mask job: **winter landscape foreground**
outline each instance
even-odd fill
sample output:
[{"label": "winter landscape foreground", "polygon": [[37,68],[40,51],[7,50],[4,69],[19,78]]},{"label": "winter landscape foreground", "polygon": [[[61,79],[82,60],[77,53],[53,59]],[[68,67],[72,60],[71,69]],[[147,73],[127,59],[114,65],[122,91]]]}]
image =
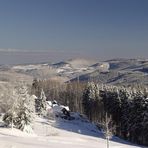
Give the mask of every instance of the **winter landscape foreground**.
[{"label": "winter landscape foreground", "polygon": [[[71,121],[63,119],[45,119],[37,117],[34,123],[34,134],[28,134],[14,128],[12,128],[14,129],[1,127],[0,130],[0,147],[3,148],[55,148],[62,148],[60,147],[69,148],[106,148],[106,140],[105,140],[103,135],[94,125],[89,122],[85,122],[80,119],[73,120]],[[118,138],[114,137],[110,142],[110,147],[113,148],[143,148],[140,146],[135,146]]]}]

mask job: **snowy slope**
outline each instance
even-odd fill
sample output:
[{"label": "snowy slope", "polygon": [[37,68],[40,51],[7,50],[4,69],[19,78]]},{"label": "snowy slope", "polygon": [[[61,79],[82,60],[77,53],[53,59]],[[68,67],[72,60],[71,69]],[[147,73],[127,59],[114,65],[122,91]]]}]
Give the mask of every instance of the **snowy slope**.
[{"label": "snowy slope", "polygon": [[[78,118],[75,120],[69,121],[61,119],[49,120],[40,118],[36,118],[36,120],[34,124],[34,130],[35,134],[30,135],[22,132],[18,130],[14,129],[13,130],[4,128],[0,128],[0,148],[62,148],[60,147],[69,148],[105,148],[106,146],[106,141],[103,137],[102,133],[98,132],[95,126],[88,122],[84,122],[83,120],[79,120]],[[140,146],[133,146],[123,141],[116,138],[116,140],[110,142],[110,147],[113,148],[140,148]]]}]

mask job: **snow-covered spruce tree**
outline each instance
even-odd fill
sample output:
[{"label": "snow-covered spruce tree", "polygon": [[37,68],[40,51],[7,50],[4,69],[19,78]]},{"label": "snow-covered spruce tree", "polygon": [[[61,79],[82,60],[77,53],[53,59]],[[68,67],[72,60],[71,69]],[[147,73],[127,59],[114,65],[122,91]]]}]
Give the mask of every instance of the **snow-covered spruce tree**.
[{"label": "snow-covered spruce tree", "polygon": [[121,115],[120,132],[121,130],[120,134],[118,134],[119,136],[124,138],[124,139],[128,140],[129,132],[128,128],[129,124],[130,114],[131,110],[130,108],[132,105],[132,93],[131,89],[126,89],[125,87],[121,87],[119,90],[119,94],[121,101]]},{"label": "snow-covered spruce tree", "polygon": [[15,125],[18,129],[22,129],[21,130],[29,133],[32,132],[32,124],[34,119],[35,109],[35,102],[33,98],[34,97],[31,97],[28,93],[27,87],[26,85],[22,85],[16,88],[18,100],[20,102],[18,103],[19,107],[17,115],[17,120],[16,118],[17,122],[16,121]]},{"label": "snow-covered spruce tree", "polygon": [[129,140],[136,143],[141,144],[143,144],[148,145],[148,127],[148,101],[146,97],[141,89],[135,89],[133,92],[133,101],[130,107],[129,118],[128,128],[129,132]]},{"label": "snow-covered spruce tree", "polygon": [[91,83],[89,82],[85,90],[84,89],[82,104],[83,102],[83,106],[84,114],[86,114],[88,118],[92,121],[93,120],[98,120],[98,110],[96,109],[99,109],[98,106],[100,103],[99,90],[98,85],[92,82]]},{"label": "snow-covered spruce tree", "polygon": [[40,97],[36,99],[36,104],[35,102],[36,110],[37,114],[40,116],[45,116],[46,114],[46,97],[44,92],[42,88],[41,92]]},{"label": "snow-covered spruce tree", "polygon": [[143,107],[142,120],[143,118],[142,122],[142,126],[141,139],[142,142],[140,142],[146,145],[148,145],[148,96],[146,99],[145,97],[142,104],[144,105],[142,105]]},{"label": "snow-covered spruce tree", "polygon": [[103,118],[106,118],[106,115],[105,114],[107,113],[111,115],[112,117],[113,122],[114,120],[114,126],[117,128],[115,129],[114,127],[115,132],[114,130],[114,134],[116,134],[120,133],[120,127],[119,129],[120,124],[121,108],[121,101],[119,95],[119,88],[115,86],[108,86],[106,85],[102,88],[100,88],[100,95],[102,98],[104,109],[104,113],[105,113]]},{"label": "snow-covered spruce tree", "polygon": [[11,83],[7,84],[8,83],[0,85],[0,111],[1,113],[5,113],[8,112],[9,109],[12,108],[13,102],[14,104],[15,97],[13,97],[13,85]]},{"label": "snow-covered spruce tree", "polygon": [[36,96],[39,97],[41,93],[41,87],[42,89],[41,81],[40,81],[35,78],[32,83],[31,92],[31,94]]},{"label": "snow-covered spruce tree", "polygon": [[3,120],[6,124],[8,127],[10,124],[12,129],[14,127],[17,122],[17,116],[19,107],[18,106],[18,98],[15,90],[10,91],[10,89],[7,95],[8,98],[7,98],[11,103],[10,105],[9,103],[9,108],[5,114],[3,118]]}]

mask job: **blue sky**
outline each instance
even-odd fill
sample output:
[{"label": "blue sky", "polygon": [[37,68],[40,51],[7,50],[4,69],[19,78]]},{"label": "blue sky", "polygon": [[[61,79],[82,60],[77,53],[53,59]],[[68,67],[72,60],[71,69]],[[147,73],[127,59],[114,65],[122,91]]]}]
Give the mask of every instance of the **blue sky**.
[{"label": "blue sky", "polygon": [[[0,53],[9,52],[8,54],[19,52],[25,56],[24,52],[47,52],[50,60],[50,54],[55,56],[54,58],[58,59],[76,57],[88,57],[101,59],[105,59],[119,57],[148,57],[148,0],[0,0]],[[42,57],[42,60],[47,60]],[[13,59],[15,56],[11,56]]]}]

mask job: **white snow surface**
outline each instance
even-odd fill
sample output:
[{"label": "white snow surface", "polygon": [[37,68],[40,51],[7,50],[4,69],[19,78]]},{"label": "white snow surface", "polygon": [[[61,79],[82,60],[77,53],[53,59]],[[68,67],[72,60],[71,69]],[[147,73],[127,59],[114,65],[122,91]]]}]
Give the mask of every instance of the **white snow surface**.
[{"label": "white snow surface", "polygon": [[[75,116],[75,120],[71,120],[71,121],[58,118],[52,119],[45,119],[37,117],[35,122],[34,125],[34,134],[28,134],[20,131],[20,130],[1,127],[0,130],[0,148],[62,148],[60,147],[67,148],[106,148],[106,141],[103,137],[102,133],[98,131],[96,127],[85,119],[81,119],[79,115],[75,113],[76,114],[72,114]],[[110,148],[143,148],[140,146],[135,146],[118,138],[112,138],[114,139],[110,141]]]},{"label": "white snow surface", "polygon": [[13,66],[13,69],[26,70],[39,69],[43,68],[42,67],[42,65],[16,65],[18,66]]}]

